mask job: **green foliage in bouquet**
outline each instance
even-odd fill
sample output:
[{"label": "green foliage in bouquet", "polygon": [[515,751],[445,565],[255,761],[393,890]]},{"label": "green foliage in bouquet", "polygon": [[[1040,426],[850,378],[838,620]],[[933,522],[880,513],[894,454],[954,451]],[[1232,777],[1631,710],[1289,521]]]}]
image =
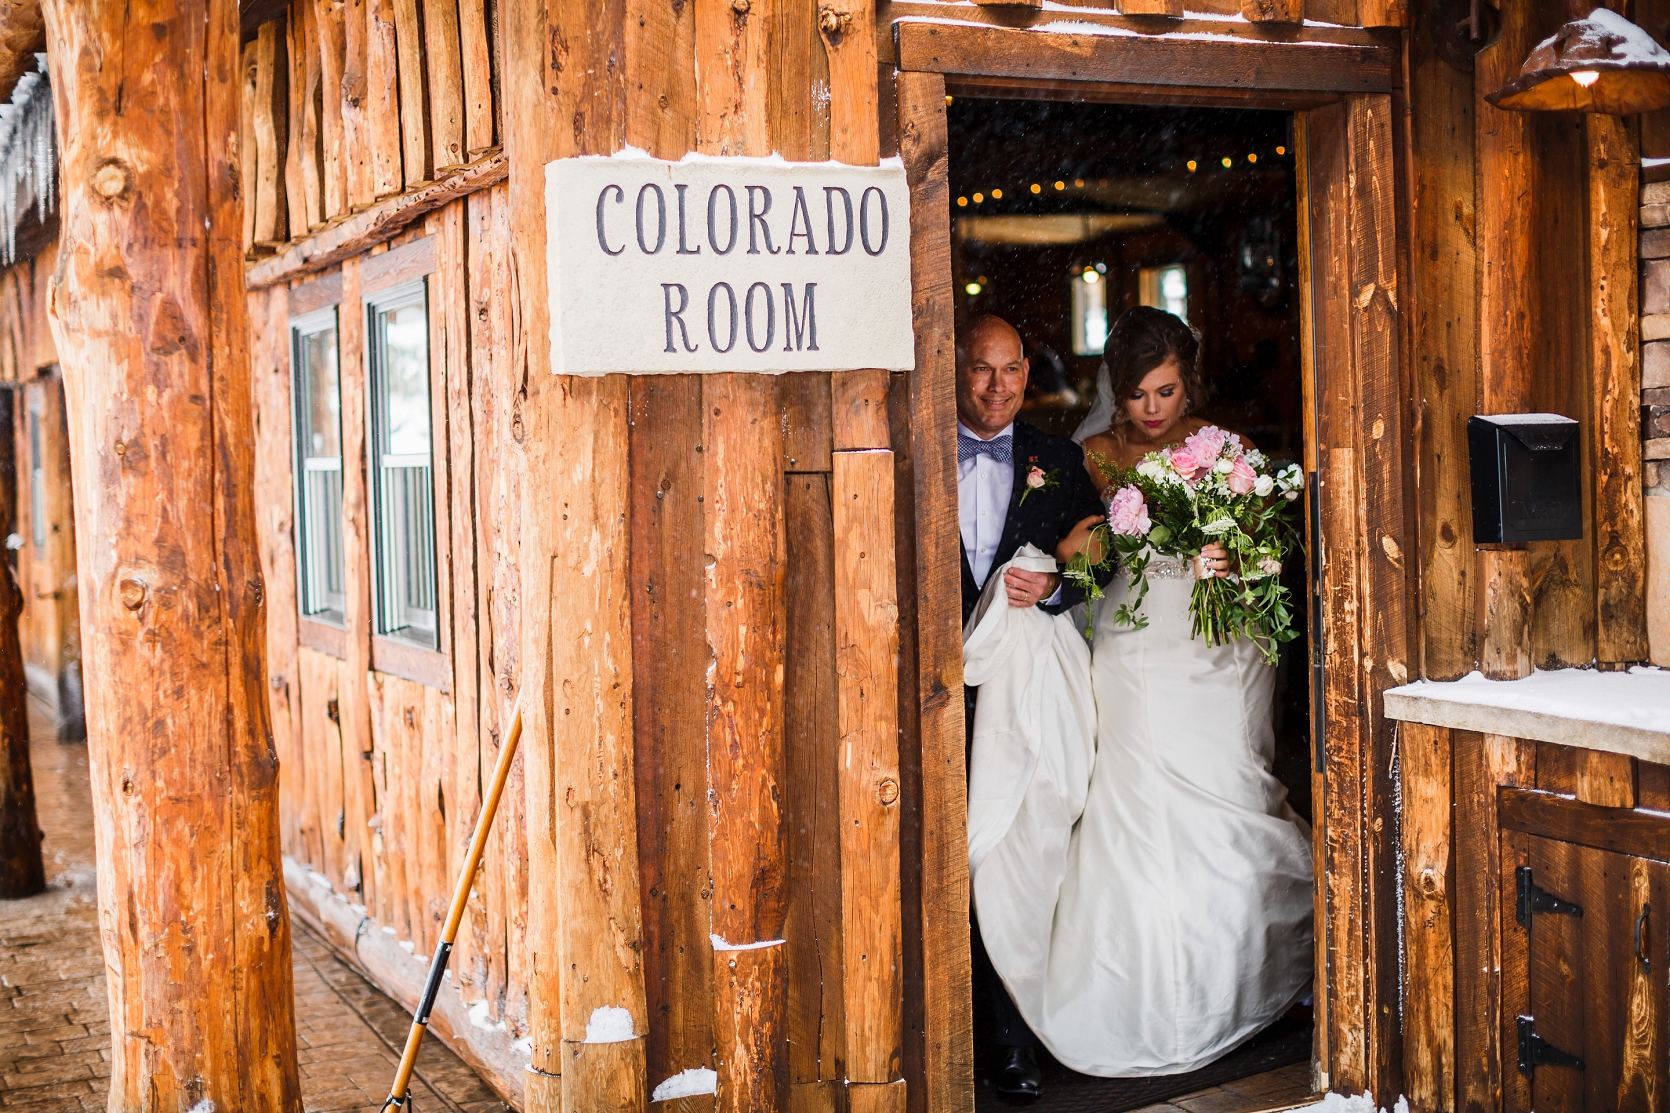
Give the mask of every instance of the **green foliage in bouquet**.
[{"label": "green foliage in bouquet", "polygon": [[1146,569],[1154,553],[1192,560],[1209,544],[1222,545],[1237,572],[1227,577],[1209,576],[1195,580],[1190,606],[1193,635],[1216,647],[1241,637],[1252,641],[1267,664],[1276,664],[1280,644],[1298,637],[1290,594],[1278,579],[1284,557],[1298,548],[1298,537],[1289,504],[1297,500],[1303,481],[1301,469],[1293,464],[1272,475],[1263,454],[1242,447],[1239,437],[1209,425],[1186,439],[1182,447],[1149,452],[1134,468],[1124,468],[1094,453],[1091,458],[1113,482],[1107,522],[1091,531],[1101,558],[1093,562],[1084,550],[1068,563],[1063,576],[1083,587],[1090,601],[1103,597],[1095,575],[1110,568],[1115,558],[1130,578],[1128,595],[1113,617],[1118,625],[1141,629],[1148,623],[1140,609],[1148,589]]}]

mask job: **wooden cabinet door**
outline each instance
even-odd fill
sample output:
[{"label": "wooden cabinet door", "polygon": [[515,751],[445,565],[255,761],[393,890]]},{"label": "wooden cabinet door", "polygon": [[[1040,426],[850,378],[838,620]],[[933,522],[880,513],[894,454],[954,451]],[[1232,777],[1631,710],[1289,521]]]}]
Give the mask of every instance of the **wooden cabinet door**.
[{"label": "wooden cabinet door", "polygon": [[1509,844],[1501,905],[1505,963],[1503,982],[1503,1108],[1546,1113],[1659,1113],[1670,1108],[1667,1027],[1670,1022],[1670,867],[1657,862],[1541,837],[1503,832]]}]

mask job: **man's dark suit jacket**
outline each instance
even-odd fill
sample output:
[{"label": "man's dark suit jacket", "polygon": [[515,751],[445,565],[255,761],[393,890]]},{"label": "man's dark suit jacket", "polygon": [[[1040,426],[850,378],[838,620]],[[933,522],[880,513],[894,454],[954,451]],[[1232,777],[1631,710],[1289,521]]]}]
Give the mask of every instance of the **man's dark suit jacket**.
[{"label": "man's dark suit jacket", "polygon": [[[1013,430],[1013,462],[1015,477],[1003,532],[991,565],[991,575],[1012,558],[1021,545],[1029,542],[1053,557],[1056,545],[1083,519],[1106,511],[1084,466],[1084,451],[1070,439],[1050,435],[1024,422],[1016,421]],[[978,601],[983,587],[977,585],[965,549],[961,560],[963,618],[965,625]],[[1022,502],[1027,471],[1035,465],[1056,474],[1056,487],[1036,490]],[[1056,614],[1082,601],[1084,591],[1070,582],[1063,582],[1060,603],[1043,609]]]}]

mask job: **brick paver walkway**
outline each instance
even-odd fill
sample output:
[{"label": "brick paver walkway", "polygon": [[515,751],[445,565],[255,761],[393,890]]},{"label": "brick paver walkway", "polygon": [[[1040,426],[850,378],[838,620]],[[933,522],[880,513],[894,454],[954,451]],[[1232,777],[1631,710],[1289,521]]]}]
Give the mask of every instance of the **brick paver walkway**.
[{"label": "brick paver walkway", "polygon": [[[105,1109],[109,1070],[108,1002],[97,933],[92,822],[85,746],[52,742],[46,721],[32,716],[32,758],[50,887],[46,893],[22,901],[0,901],[0,1110],[39,1113],[75,1113]],[[297,1026],[304,1102],[307,1113],[375,1113],[387,1092],[411,1017],[336,956],[329,945],[299,924],[293,924]],[[434,1038],[425,1041],[412,1091],[415,1108],[430,1113],[502,1113],[506,1108],[468,1067]]]}]

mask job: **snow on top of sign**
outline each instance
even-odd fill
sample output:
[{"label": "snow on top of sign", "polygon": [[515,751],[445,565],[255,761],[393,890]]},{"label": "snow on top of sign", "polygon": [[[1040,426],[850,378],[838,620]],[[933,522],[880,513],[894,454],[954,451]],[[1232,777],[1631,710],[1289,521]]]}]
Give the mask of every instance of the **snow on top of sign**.
[{"label": "snow on top of sign", "polygon": [[1604,672],[1588,669],[1536,670],[1529,677],[1508,681],[1492,681],[1475,671],[1455,682],[1418,681],[1389,691],[1393,694],[1539,714],[1564,719],[1655,731],[1670,731],[1670,670],[1638,666],[1624,672]]},{"label": "snow on top of sign", "polygon": [[[1245,44],[1250,41],[1241,35],[1204,31],[1174,31],[1155,34],[1123,26],[1095,23],[1079,20],[1063,20],[1029,27],[1029,31],[1090,35],[1108,37],[1123,37],[1157,41],[1204,41]],[[909,16],[894,21],[898,23],[968,26],[967,20],[936,17]],[[1362,44],[1307,40],[1296,45],[1357,50],[1363,49]],[[1079,10],[1045,0],[1045,10]],[[1323,24],[1316,24],[1306,21],[1309,26],[1332,26]]]},{"label": "snow on top of sign", "polygon": [[714,1070],[707,1068],[689,1068],[664,1080],[654,1088],[651,1100],[657,1102],[716,1093],[717,1076]]},{"label": "snow on top of sign", "polygon": [[710,941],[714,951],[719,952],[744,951],[762,949],[777,946],[784,943],[784,939],[776,939],[744,944],[733,944],[729,943],[717,934],[710,934]]},{"label": "snow on top of sign", "polygon": [[[675,161],[672,165],[691,165],[778,166],[802,169],[820,166],[872,170],[876,169],[903,170],[902,156],[896,155],[881,159],[876,166],[859,166],[832,159],[821,162],[788,161],[779,151],[766,156],[721,156],[692,151]],[[572,156],[577,160],[588,160],[618,162],[623,161],[662,161],[643,149],[628,145],[611,155],[592,155]]]},{"label": "snow on top of sign", "polygon": [[1547,424],[1567,423],[1576,424],[1575,419],[1551,413],[1526,413],[1518,414],[1480,415],[1482,420],[1498,425]]}]

